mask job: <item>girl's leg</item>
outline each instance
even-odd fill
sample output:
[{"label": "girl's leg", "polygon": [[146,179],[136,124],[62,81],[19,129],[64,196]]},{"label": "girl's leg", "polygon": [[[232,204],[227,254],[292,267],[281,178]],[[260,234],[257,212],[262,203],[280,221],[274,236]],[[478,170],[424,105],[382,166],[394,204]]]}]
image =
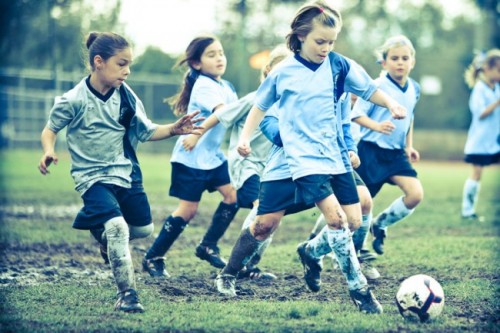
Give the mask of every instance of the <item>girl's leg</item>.
[{"label": "girl's leg", "polygon": [[403,190],[404,196],[397,199],[387,208],[376,217],[372,227],[374,238],[374,240],[372,244],[375,251],[379,254],[384,254],[383,244],[384,246],[384,239],[387,234],[387,228],[392,225],[402,220],[413,213],[415,207],[422,201],[424,193],[423,188],[420,182],[417,178],[404,176],[394,176],[390,179]]},{"label": "girl's leg", "polygon": [[275,231],[284,215],[285,210],[277,212],[263,215],[256,218],[249,228],[244,228],[234,246],[227,264],[216,279],[216,285],[219,292],[231,296],[236,296],[235,285],[236,274],[243,268],[250,258],[254,255],[265,240]]},{"label": "girl's leg", "polygon": [[227,263],[220,257],[217,243],[221,237],[222,237],[232,221],[238,210],[236,192],[231,184],[227,184],[216,188],[223,195],[223,201],[220,203],[213,216],[212,221],[200,244],[196,249],[196,254],[200,259],[208,261],[213,266],[217,268],[223,268]]},{"label": "girl's leg", "polygon": [[472,173],[470,177],[466,181],[464,185],[463,193],[462,206],[462,217],[467,218],[476,218],[475,208],[477,204],[479,196],[480,186],[480,181],[483,167],[479,165],[473,165]]},{"label": "girl's leg", "polygon": [[129,247],[129,228],[124,218],[120,216],[111,219],[104,223],[106,237],[110,264],[117,287],[119,298],[115,305],[115,309],[128,312],[140,312],[145,311],[139,302],[137,294],[135,290],[135,281],[133,265]]},{"label": "girl's leg", "polygon": [[198,207],[199,202],[193,202],[184,200],[180,200],[177,208],[170,216],[166,218],[157,238],[147,252],[143,260],[143,269],[148,272],[152,277],[168,277],[169,275],[165,269],[165,255],[174,242],[183,231],[189,222],[195,215]]},{"label": "girl's leg", "polygon": [[353,241],[356,251],[359,252],[363,247],[363,245],[367,237],[369,230],[372,218],[372,210],[373,202],[370,194],[366,186],[356,186],[357,190],[360,200],[362,217],[360,227],[354,231],[353,236]]}]

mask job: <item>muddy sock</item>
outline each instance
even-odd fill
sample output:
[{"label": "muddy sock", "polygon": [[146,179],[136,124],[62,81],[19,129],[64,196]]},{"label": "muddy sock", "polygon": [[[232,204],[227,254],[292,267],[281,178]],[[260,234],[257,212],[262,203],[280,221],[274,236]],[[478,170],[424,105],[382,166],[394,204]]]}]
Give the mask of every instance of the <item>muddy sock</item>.
[{"label": "muddy sock", "polygon": [[325,255],[333,251],[332,250],[328,242],[327,233],[329,228],[325,225],[317,235],[312,239],[308,241],[307,248],[310,255],[317,259],[321,259]]},{"label": "muddy sock", "polygon": [[469,216],[475,213],[475,207],[478,200],[479,193],[480,187],[480,183],[477,181],[471,179],[467,179],[464,185],[463,193],[462,206],[462,216]]},{"label": "muddy sock", "polygon": [[349,290],[355,290],[367,286],[367,282],[366,277],[362,274],[359,263],[349,230],[346,228],[336,230],[328,229],[326,233],[330,246],[335,254],[340,267],[347,281]]},{"label": "muddy sock", "polygon": [[106,232],[108,254],[111,268],[119,293],[130,289],[135,289],[135,282],[133,265],[129,245],[129,232],[128,225],[122,216],[109,219],[104,225]]},{"label": "muddy sock", "polygon": [[260,245],[257,250],[247,263],[246,265],[247,269],[251,270],[257,266],[262,258],[263,255],[266,250],[271,243],[272,241],[272,234],[268,239],[264,240]]},{"label": "muddy sock", "polygon": [[378,224],[379,227],[384,230],[388,230],[386,228],[402,220],[413,213],[414,209],[409,209],[404,205],[403,197],[399,197],[401,198],[396,199],[392,204],[381,213],[377,217],[374,223]]},{"label": "muddy sock", "polygon": [[372,217],[372,213],[370,211],[370,213],[366,215],[362,215],[362,222],[360,227],[354,232],[352,237],[354,245],[356,252],[359,252],[362,248],[366,238],[369,230]]},{"label": "muddy sock", "polygon": [[208,229],[203,238],[201,242],[202,245],[211,247],[216,246],[217,242],[223,235],[229,226],[234,217],[238,211],[238,207],[236,203],[232,204],[227,204],[221,201],[213,216],[211,224]]},{"label": "muddy sock", "polygon": [[164,256],[169,249],[188,224],[182,217],[177,217],[169,216],[165,221],[163,226],[158,236],[155,241],[146,254],[147,259]]},{"label": "muddy sock", "polygon": [[229,260],[227,264],[221,273],[226,274],[236,275],[247,263],[254,254],[255,254],[259,247],[263,242],[258,240],[253,236],[248,228],[242,231],[231,253]]}]

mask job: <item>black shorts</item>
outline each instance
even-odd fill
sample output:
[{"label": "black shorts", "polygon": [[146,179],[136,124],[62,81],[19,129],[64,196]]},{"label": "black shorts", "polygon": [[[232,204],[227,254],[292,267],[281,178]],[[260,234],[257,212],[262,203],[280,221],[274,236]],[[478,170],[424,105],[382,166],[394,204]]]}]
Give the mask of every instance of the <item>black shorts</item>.
[{"label": "black shorts", "polygon": [[260,182],[260,178],[258,175],[254,174],[245,181],[240,189],[237,190],[237,202],[239,207],[253,209],[253,202],[259,198]]},{"label": "black shorts", "polygon": [[486,166],[499,163],[500,161],[500,152],[495,154],[489,155],[471,154],[465,155],[464,161],[473,165]]},{"label": "black shorts", "polygon": [[389,178],[393,176],[404,176],[417,178],[417,173],[409,161],[404,149],[384,149],[373,143],[361,140],[358,145],[358,155],[361,161],[361,165],[356,170],[366,185],[372,197],[375,197],[385,183],[394,184]]},{"label": "black shorts", "polygon": [[297,187],[296,196],[296,200],[304,202],[307,204],[313,204],[322,200],[333,193],[341,205],[349,205],[359,203],[359,197],[357,192],[355,180],[352,172],[342,174],[336,175],[310,175],[299,178],[294,181]]},{"label": "black shorts", "polygon": [[285,215],[297,213],[314,207],[314,203],[309,205],[295,201],[295,196],[296,186],[291,177],[286,179],[262,182],[260,187],[259,200],[259,205],[257,211],[257,215],[263,215],[280,211],[285,210]]},{"label": "black shorts", "polygon": [[169,192],[169,195],[186,201],[199,202],[204,191],[214,192],[219,187],[230,183],[227,160],[221,165],[215,169],[207,170],[197,169],[188,167],[180,163],[175,162],[171,163],[172,167],[171,178],[171,184]]},{"label": "black shorts", "polygon": [[112,218],[122,216],[128,224],[135,226],[144,226],[148,225],[152,222],[150,206],[144,189],[141,187],[124,188],[116,185],[102,183],[98,182],[93,185],[84,193],[82,197],[84,205],[77,215],[73,223],[73,228],[87,230],[102,227],[103,224]]}]

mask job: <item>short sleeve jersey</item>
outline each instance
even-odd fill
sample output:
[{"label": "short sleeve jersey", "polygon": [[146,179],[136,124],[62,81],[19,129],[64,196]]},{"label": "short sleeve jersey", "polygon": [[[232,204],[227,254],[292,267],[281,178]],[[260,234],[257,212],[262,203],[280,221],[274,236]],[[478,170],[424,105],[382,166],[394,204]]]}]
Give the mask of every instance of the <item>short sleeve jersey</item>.
[{"label": "short sleeve jersey", "polygon": [[[194,169],[211,170],[216,168],[227,160],[221,149],[221,145],[227,129],[219,123],[204,134],[199,140],[195,147],[190,151],[186,151],[182,145],[185,135],[179,136],[172,153],[171,162],[175,162],[180,163]],[[231,103],[237,100],[237,96],[231,83],[225,80],[216,80],[205,75],[201,74],[196,81],[191,92],[187,113],[191,113],[200,110],[200,117],[209,117],[218,105]]]},{"label": "short sleeve jersey", "polygon": [[282,61],[278,67],[271,72],[258,89],[256,97],[256,106],[265,111],[277,102],[279,118],[279,129],[287,160],[293,179],[316,174],[339,174],[347,172],[338,142],[338,129],[336,125],[339,117],[336,105],[342,92],[347,91],[363,97],[369,99],[376,89],[375,84],[362,68],[353,61],[336,53],[332,52],[333,57],[328,57],[320,64],[313,64],[302,58],[297,54],[290,56]]},{"label": "short sleeve jersey", "polygon": [[254,175],[260,176],[264,168],[266,159],[269,151],[272,145],[270,141],[263,135],[258,127],[252,135],[250,141],[252,152],[248,157],[242,157],[237,151],[238,141],[244,126],[248,114],[253,105],[256,92],[252,92],[235,102],[225,105],[214,113],[221,124],[227,129],[231,129],[228,153],[228,162],[231,181],[236,190],[240,189],[248,178]]},{"label": "short sleeve jersey", "polygon": [[469,106],[472,117],[471,124],[468,133],[466,144],[464,150],[465,154],[492,155],[496,154],[500,152],[500,108],[498,105],[490,115],[482,119],[479,118],[488,105],[492,104],[500,99],[500,84],[496,84],[492,90],[484,81],[480,80],[475,84],[469,99]]},{"label": "short sleeve jersey", "polygon": [[158,127],[148,119],[141,101],[125,83],[118,89],[111,89],[105,97],[90,86],[89,77],[80,81],[75,87],[56,99],[55,103],[50,112],[47,128],[56,133],[66,128],[66,136],[68,148],[71,156],[71,174],[76,184],[75,188],[81,195],[96,182],[108,183],[128,188],[132,186],[142,186],[142,177],[135,152],[138,142],[148,141]]},{"label": "short sleeve jersey", "polygon": [[406,138],[412,122],[414,118],[415,107],[420,97],[420,86],[413,79],[409,78],[403,88],[387,74],[375,80],[379,86],[379,89],[383,91],[407,109],[407,116],[403,119],[393,119],[388,109],[374,104],[366,100],[358,99],[353,108],[352,113],[352,119],[362,116],[367,116],[377,122],[390,121],[395,125],[395,129],[389,135],[377,132],[365,127],[361,126],[360,130],[361,140],[376,143],[379,147],[387,149],[404,149],[406,146]]}]

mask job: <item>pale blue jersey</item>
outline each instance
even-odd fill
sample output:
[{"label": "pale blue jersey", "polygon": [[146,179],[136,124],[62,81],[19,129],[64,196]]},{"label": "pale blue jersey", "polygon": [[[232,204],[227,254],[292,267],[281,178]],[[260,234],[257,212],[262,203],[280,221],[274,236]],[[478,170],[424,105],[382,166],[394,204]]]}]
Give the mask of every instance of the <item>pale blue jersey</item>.
[{"label": "pale blue jersey", "polygon": [[369,99],[377,88],[373,81],[364,70],[355,62],[336,53],[332,52],[321,64],[310,63],[302,58],[297,54],[287,57],[271,72],[258,89],[256,97],[256,106],[263,111],[268,110],[273,104],[277,103],[279,119],[279,130],[285,152],[286,157],[293,179],[316,174],[340,174],[348,172],[342,157],[342,149],[339,145],[338,136],[338,110],[336,106],[340,97],[344,91],[351,92],[365,99]]},{"label": "pale blue jersey", "polygon": [[380,147],[386,149],[404,149],[406,146],[406,138],[412,122],[414,118],[415,107],[420,97],[420,86],[413,79],[409,78],[403,88],[388,75],[380,77],[375,80],[381,90],[398,102],[398,103],[406,108],[407,114],[404,119],[393,119],[388,109],[384,107],[376,105],[362,98],[357,100],[353,108],[352,115],[352,120],[361,116],[367,116],[378,123],[388,120],[394,124],[395,128],[390,134],[386,134],[374,131],[368,128],[361,126],[361,140],[371,142],[376,144]]},{"label": "pale blue jersey", "polygon": [[[204,170],[211,170],[216,168],[227,160],[221,149],[221,145],[227,129],[219,123],[204,134],[199,140],[194,148],[190,151],[186,151],[182,145],[185,135],[180,136],[175,145],[172,153],[171,162],[176,162],[192,168]],[[202,74],[196,80],[191,93],[187,112],[188,114],[200,110],[200,116],[208,118],[214,110],[214,108],[222,104],[228,104],[237,100],[237,96],[233,86],[228,81],[224,80],[219,81]]]},{"label": "pale blue jersey", "polygon": [[500,152],[500,108],[498,105],[491,114],[483,119],[480,119],[480,115],[483,113],[487,106],[499,100],[500,98],[500,86],[498,82],[492,90],[484,81],[480,80],[475,84],[469,99],[469,106],[472,118],[464,151],[467,155],[473,154],[482,155],[493,155]]}]

